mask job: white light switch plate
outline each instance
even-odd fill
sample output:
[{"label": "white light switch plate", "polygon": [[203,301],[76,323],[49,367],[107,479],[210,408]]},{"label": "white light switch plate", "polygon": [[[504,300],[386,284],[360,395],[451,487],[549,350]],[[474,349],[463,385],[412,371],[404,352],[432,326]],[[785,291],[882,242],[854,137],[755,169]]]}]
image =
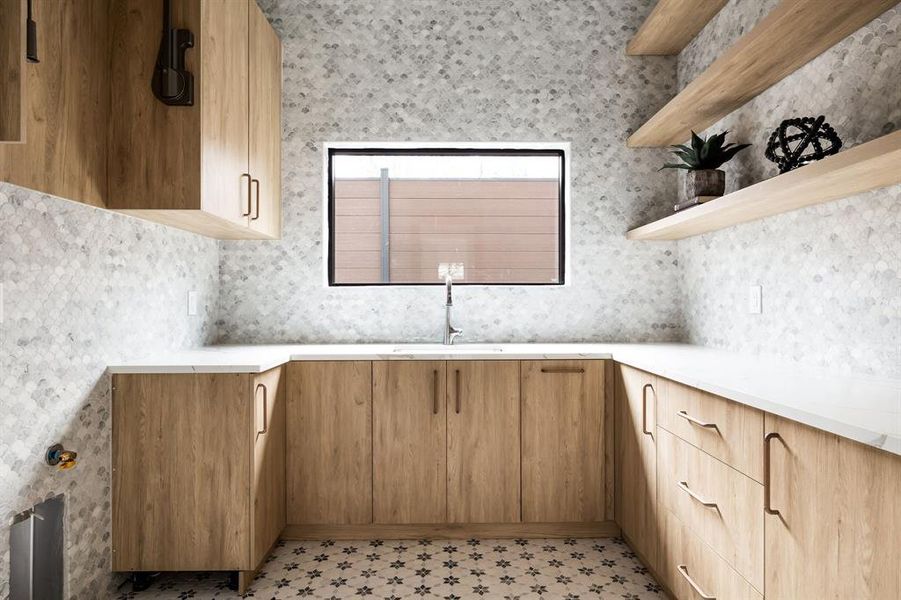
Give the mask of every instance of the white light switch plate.
[{"label": "white light switch plate", "polygon": [[758,285],[750,285],[748,292],[748,312],[751,314],[762,314],[762,286]]},{"label": "white light switch plate", "polygon": [[187,308],[188,316],[197,316],[198,312],[198,293],[195,291],[189,291],[187,297]]}]

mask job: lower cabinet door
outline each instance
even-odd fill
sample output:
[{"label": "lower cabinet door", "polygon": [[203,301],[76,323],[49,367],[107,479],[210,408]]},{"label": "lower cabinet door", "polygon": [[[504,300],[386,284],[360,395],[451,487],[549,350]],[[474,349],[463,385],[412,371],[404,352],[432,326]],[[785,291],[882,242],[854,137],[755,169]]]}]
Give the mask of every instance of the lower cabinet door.
[{"label": "lower cabinet door", "polygon": [[287,504],[288,522],[292,524],[341,525],[372,523],[372,363],[368,361],[301,361],[288,364],[287,419],[288,423],[287,490]]},{"label": "lower cabinet door", "polygon": [[442,361],[381,361],[373,363],[373,516],[376,523],[401,524],[445,523],[447,517],[446,440],[446,363]]},{"label": "lower cabinet door", "polygon": [[604,430],[604,360],[545,360],[522,362],[522,515],[523,522],[596,522],[605,520],[605,494],[606,486]]},{"label": "lower cabinet door", "polygon": [[657,376],[618,363],[615,368],[615,519],[634,548],[653,570],[657,568],[658,531],[656,432]]},{"label": "lower cabinet door", "polygon": [[518,361],[455,361],[448,363],[447,402],[447,467],[448,521],[452,523],[510,523],[520,521],[520,366]]},{"label": "lower cabinet door", "polygon": [[286,524],[286,494],[285,481],[286,437],[285,401],[286,391],[286,367],[278,367],[258,375],[253,378],[254,424],[254,466],[251,490],[254,513],[252,543],[252,564],[259,565],[280,535]]},{"label": "lower cabinet door", "polygon": [[765,527],[765,592],[768,599],[781,600],[804,598],[875,600],[901,597],[901,458],[767,413],[765,421],[767,436],[769,481]]}]

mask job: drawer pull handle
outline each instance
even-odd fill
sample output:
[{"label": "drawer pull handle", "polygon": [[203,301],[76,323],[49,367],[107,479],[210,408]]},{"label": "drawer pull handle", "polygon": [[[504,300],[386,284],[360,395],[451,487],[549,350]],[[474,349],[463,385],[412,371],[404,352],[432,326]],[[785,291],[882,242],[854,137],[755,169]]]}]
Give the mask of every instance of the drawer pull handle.
[{"label": "drawer pull handle", "polygon": [[439,379],[438,370],[433,370],[433,414],[436,415],[438,414],[439,406]]},{"label": "drawer pull handle", "polygon": [[717,507],[717,503],[707,500],[700,496],[689,488],[686,481],[681,481],[676,485],[685,492],[692,498],[701,504],[706,507]]},{"label": "drawer pull handle", "polygon": [[[643,386],[642,391],[642,433],[653,437],[653,433],[647,429],[647,390],[650,389],[654,391],[653,385],[649,383]],[[656,398],[656,391],[655,396]]]},{"label": "drawer pull handle", "polygon": [[257,431],[257,435],[265,435],[268,431],[268,391],[266,385],[262,383],[258,383],[255,390],[257,394],[262,387],[263,393],[263,429]]},{"label": "drawer pull handle", "polygon": [[773,432],[766,434],[764,444],[764,508],[766,513],[772,515],[780,515],[780,511],[772,509],[770,496],[771,488],[771,440],[775,438],[782,439],[778,433]]},{"label": "drawer pull handle", "polygon": [[718,429],[716,423],[710,423],[702,421],[690,415],[686,411],[682,410],[675,413],[679,416],[683,418],[692,423],[704,428]]},{"label": "drawer pull handle", "polygon": [[546,367],[541,369],[541,373],[554,373],[577,374],[584,373],[584,368],[572,367]]},{"label": "drawer pull handle", "polygon": [[461,410],[461,393],[460,388],[461,376],[461,372],[458,368],[455,372],[455,410],[456,414],[460,414]]},{"label": "drawer pull handle", "polygon": [[253,180],[251,175],[247,173],[242,173],[241,178],[247,177],[247,205],[246,212],[242,209],[241,216],[250,216],[252,211],[252,182]]},{"label": "drawer pull handle", "polygon": [[678,570],[680,573],[694,590],[702,600],[716,600],[717,597],[706,594],[700,587],[691,577],[688,573],[687,566],[685,565],[678,565]]}]

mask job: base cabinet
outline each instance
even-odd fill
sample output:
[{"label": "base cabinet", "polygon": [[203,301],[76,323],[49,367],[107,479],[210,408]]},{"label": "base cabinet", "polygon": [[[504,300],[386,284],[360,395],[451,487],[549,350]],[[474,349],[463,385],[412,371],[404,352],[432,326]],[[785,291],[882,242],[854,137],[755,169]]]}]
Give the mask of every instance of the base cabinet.
[{"label": "base cabinet", "polygon": [[116,571],[254,571],[285,527],[285,408],[284,369],[280,367],[262,374],[167,374],[115,375],[113,379],[112,414],[113,427],[112,458],[112,569]]},{"label": "base cabinet", "polygon": [[845,599],[849,598],[878,600],[901,597],[901,458],[770,414],[765,417],[769,458],[769,483],[765,529],[766,598],[776,600],[799,598]]},{"label": "base cabinet", "polygon": [[380,361],[373,364],[373,522],[387,524],[418,523],[442,523],[447,518],[446,443],[446,363],[442,361]]},{"label": "base cabinet", "polygon": [[447,364],[447,397],[446,401],[447,427],[447,518],[448,523],[515,523],[521,521],[520,486],[520,365],[519,361],[454,361]]},{"label": "base cabinet", "polygon": [[522,361],[522,517],[524,522],[596,522],[605,520],[606,473],[605,444],[604,362],[585,360]]},{"label": "base cabinet", "polygon": [[657,503],[657,431],[656,427],[657,401],[657,376],[620,364],[616,364],[615,372],[615,518],[636,551],[653,570],[657,568],[658,526],[659,519]]},{"label": "base cabinet", "polygon": [[288,522],[295,524],[367,524],[372,522],[372,363],[368,361],[328,362],[292,362],[288,364],[287,427],[289,432],[287,450],[287,503]]}]

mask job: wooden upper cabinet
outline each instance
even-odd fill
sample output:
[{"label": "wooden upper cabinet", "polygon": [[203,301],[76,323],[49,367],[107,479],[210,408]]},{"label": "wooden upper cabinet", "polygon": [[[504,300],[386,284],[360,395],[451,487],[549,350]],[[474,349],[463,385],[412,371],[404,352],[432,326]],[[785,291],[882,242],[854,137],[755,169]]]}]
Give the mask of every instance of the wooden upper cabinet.
[{"label": "wooden upper cabinet", "polygon": [[604,361],[582,360],[522,361],[522,518],[524,522],[597,522],[605,520],[605,492],[606,472],[604,426],[605,369]]},{"label": "wooden upper cabinet", "polygon": [[618,363],[615,368],[615,479],[615,502],[616,520],[636,550],[653,569],[657,567],[658,528],[661,521],[657,499],[656,421],[658,402],[657,376]]},{"label": "wooden upper cabinet", "polygon": [[161,0],[121,0],[111,4],[112,58],[112,113],[109,137],[109,208],[221,239],[271,239],[280,236],[280,133],[281,43],[253,0],[184,0],[172,3],[172,25],[192,31],[195,45],[185,53],[187,68],[194,76],[195,94],[193,106],[167,106],[154,97],[150,84],[160,40]]},{"label": "wooden upper cabinet", "polygon": [[452,523],[511,523],[520,521],[520,364],[516,361],[452,361],[447,365],[447,467],[448,521]]},{"label": "wooden upper cabinet", "polygon": [[767,413],[765,420],[769,449],[769,487],[764,491],[769,510],[765,524],[765,594],[768,599],[779,600],[805,598],[874,600],[899,597],[901,581],[901,458]]},{"label": "wooden upper cabinet", "polygon": [[279,237],[281,228],[281,121],[281,45],[279,39],[256,3],[252,2],[250,7],[249,26],[249,70],[250,84],[249,107],[249,172],[252,178],[250,227],[273,238]]},{"label": "wooden upper cabinet", "polygon": [[446,411],[445,407],[446,363],[442,361],[383,361],[373,363],[373,514],[375,523],[399,524],[442,523],[446,521],[447,492],[446,471]]},{"label": "wooden upper cabinet", "polygon": [[15,143],[24,141],[25,123],[25,45],[26,0],[0,0],[0,143]]},{"label": "wooden upper cabinet", "polygon": [[289,432],[287,465],[288,523],[330,525],[370,524],[372,520],[372,363],[365,361],[345,361],[311,362],[289,362],[288,369],[288,428]]}]

